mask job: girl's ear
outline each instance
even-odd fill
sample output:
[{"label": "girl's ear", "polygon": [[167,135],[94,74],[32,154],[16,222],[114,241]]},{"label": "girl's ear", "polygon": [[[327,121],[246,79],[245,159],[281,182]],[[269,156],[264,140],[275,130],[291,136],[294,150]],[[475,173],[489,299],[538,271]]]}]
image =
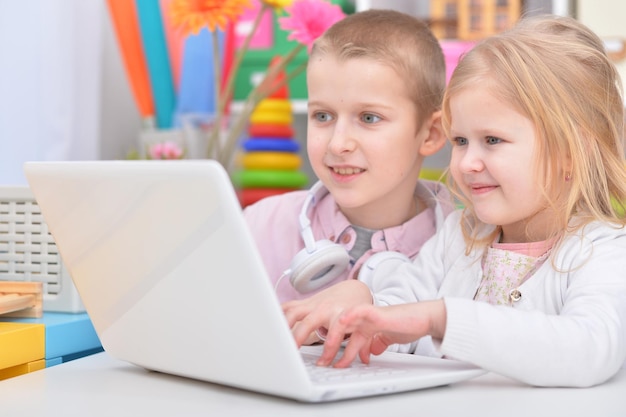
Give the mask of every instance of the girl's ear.
[{"label": "girl's ear", "polygon": [[563,162],[563,178],[567,181],[571,180],[572,167],[572,163],[571,156],[568,155]]},{"label": "girl's ear", "polygon": [[429,156],[434,154],[440,150],[445,144],[447,139],[444,134],[441,119],[441,112],[440,110],[433,113],[430,118],[425,120],[423,128],[428,130],[428,135],[423,142],[420,148],[420,155],[425,156]]}]

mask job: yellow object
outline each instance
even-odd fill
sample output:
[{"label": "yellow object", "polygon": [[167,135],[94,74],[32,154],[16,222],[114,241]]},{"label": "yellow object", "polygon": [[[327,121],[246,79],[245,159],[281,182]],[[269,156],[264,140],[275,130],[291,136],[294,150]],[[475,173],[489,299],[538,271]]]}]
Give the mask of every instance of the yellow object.
[{"label": "yellow object", "polygon": [[419,177],[422,179],[437,181],[444,183],[445,183],[446,177],[445,172],[444,170],[429,168],[422,168]]},{"label": "yellow object", "polygon": [[243,168],[252,170],[259,169],[296,170],[300,168],[302,162],[301,158],[298,154],[285,152],[249,152],[242,155],[241,162]]},{"label": "yellow object", "polygon": [[5,369],[24,364],[45,358],[45,328],[44,324],[0,322],[0,369]]},{"label": "yellow object", "polygon": [[250,124],[268,124],[289,125],[293,125],[293,114],[291,113],[254,110],[250,117]]},{"label": "yellow object", "polygon": [[292,114],[292,106],[290,100],[284,99],[273,98],[269,98],[260,101],[255,108],[254,111],[265,112],[282,112]]},{"label": "yellow object", "polygon": [[46,359],[41,359],[31,362],[27,363],[4,369],[0,369],[0,380],[6,379],[24,374],[35,371],[43,369],[46,367]]},{"label": "yellow object", "polygon": [[625,206],[626,208],[626,203],[624,203],[620,204],[618,199],[612,198],[612,204],[613,208],[618,214],[618,215],[622,216],[622,217],[626,215],[626,213]]}]

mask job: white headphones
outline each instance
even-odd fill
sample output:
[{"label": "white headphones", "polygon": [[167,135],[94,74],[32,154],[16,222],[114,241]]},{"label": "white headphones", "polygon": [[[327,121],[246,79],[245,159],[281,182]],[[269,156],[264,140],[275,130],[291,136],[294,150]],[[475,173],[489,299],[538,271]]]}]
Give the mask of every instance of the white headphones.
[{"label": "white headphones", "polygon": [[[309,191],[299,215],[300,231],[305,247],[294,257],[289,268],[282,274],[289,277],[290,284],[302,294],[314,291],[329,283],[345,271],[349,264],[350,260],[349,254],[344,247],[327,239],[315,241],[312,230],[308,212],[329,192],[322,182],[318,181]],[[358,279],[367,283],[376,269],[380,269],[384,265],[392,265],[387,261],[404,262],[412,262],[407,256],[401,253],[393,251],[383,251],[372,256],[364,263],[359,272]],[[436,215],[436,225],[438,229],[443,222],[443,212],[438,202],[435,209]]]},{"label": "white headphones", "polygon": [[306,293],[314,291],[330,282],[342,273],[348,267],[350,259],[347,251],[342,246],[327,239],[315,241],[311,227],[311,223],[308,216],[308,211],[329,192],[322,182],[318,181],[309,191],[299,215],[300,233],[305,246],[293,259],[290,267],[284,274],[288,274],[291,285],[300,293]]}]

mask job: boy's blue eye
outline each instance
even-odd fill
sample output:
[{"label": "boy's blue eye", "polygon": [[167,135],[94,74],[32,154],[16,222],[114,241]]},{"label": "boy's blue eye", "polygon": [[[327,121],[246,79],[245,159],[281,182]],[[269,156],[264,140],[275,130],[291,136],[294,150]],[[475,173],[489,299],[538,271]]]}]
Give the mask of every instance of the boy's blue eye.
[{"label": "boy's blue eye", "polygon": [[501,142],[502,140],[499,138],[491,136],[487,136],[486,139],[487,143],[490,144],[496,144]]},{"label": "boy's blue eye", "polygon": [[361,118],[365,123],[375,123],[381,120],[381,117],[378,116],[370,113],[365,113],[367,114],[363,114]]},{"label": "boy's blue eye", "polygon": [[332,117],[329,113],[323,112],[317,112],[313,114],[313,118],[318,121],[320,122],[324,122],[328,121],[332,119]]}]

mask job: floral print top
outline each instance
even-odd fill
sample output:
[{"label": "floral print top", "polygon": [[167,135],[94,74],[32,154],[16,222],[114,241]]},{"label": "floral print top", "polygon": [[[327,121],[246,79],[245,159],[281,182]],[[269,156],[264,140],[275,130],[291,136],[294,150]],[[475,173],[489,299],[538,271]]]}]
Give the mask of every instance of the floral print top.
[{"label": "floral print top", "polygon": [[483,277],[474,299],[496,305],[510,305],[521,298],[521,294],[518,289],[546,260],[554,243],[553,240],[518,244],[504,244],[494,242],[485,254],[482,261]]}]

